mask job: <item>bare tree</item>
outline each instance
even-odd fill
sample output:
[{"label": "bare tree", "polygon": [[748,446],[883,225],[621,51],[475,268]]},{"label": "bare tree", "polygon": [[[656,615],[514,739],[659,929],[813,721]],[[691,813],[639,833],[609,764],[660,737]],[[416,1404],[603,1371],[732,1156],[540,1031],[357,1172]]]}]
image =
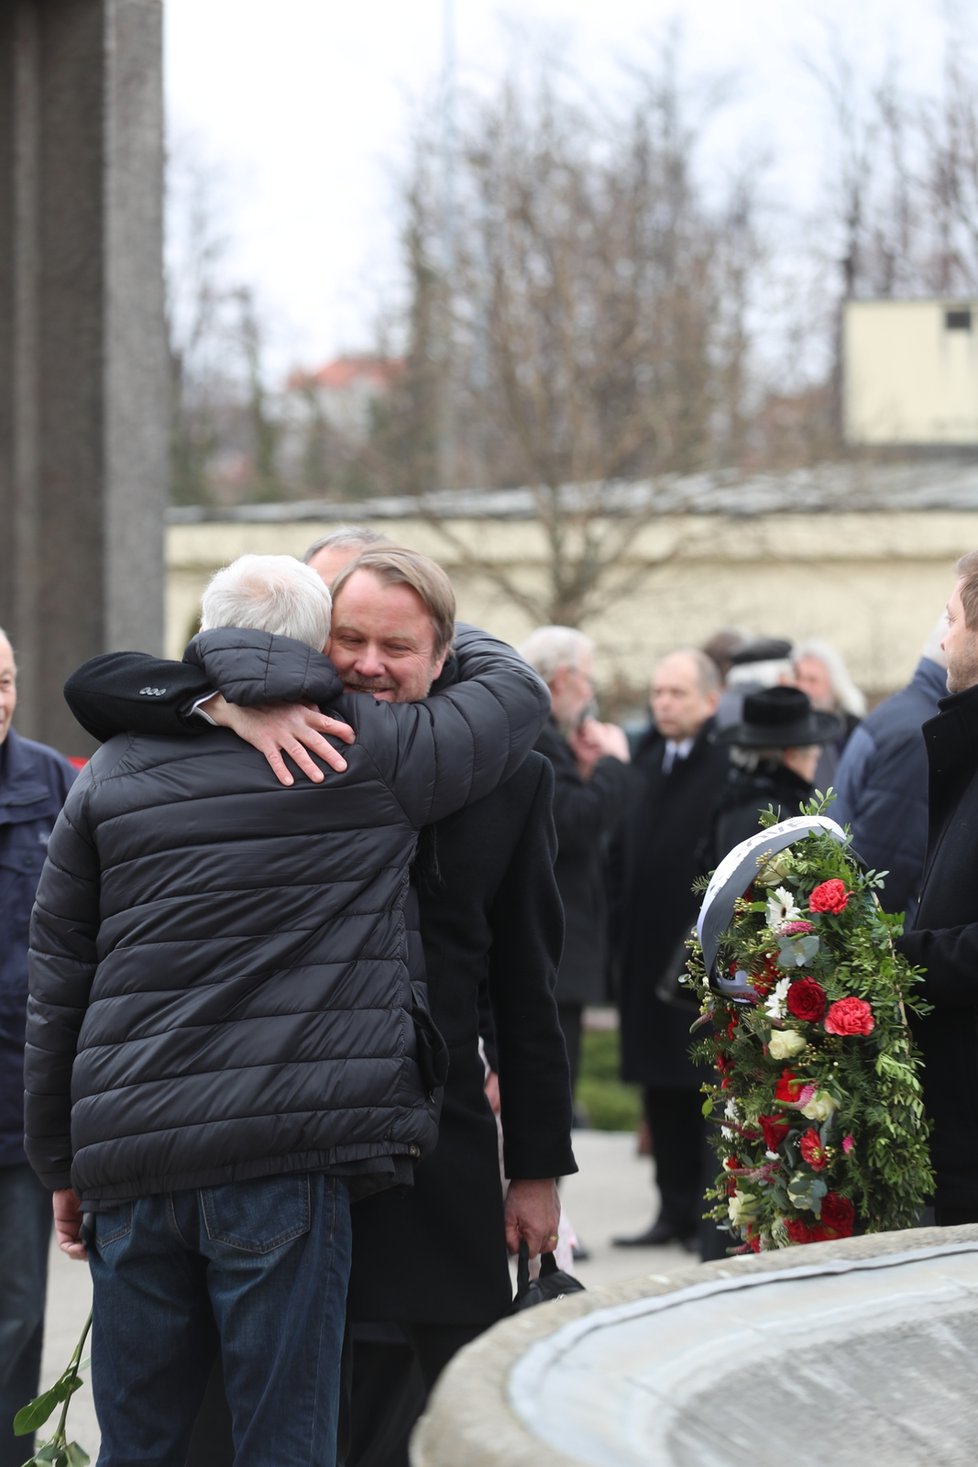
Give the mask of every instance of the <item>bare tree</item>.
[{"label": "bare tree", "polygon": [[284,489],[277,462],[279,424],[269,402],[264,367],[264,331],[254,290],[234,277],[230,264],[230,239],[224,228],[228,182],[222,170],[207,160],[191,138],[179,137],[171,144],[167,169],[167,306],[172,388],[172,499],[178,503],[207,503],[219,498],[282,498]]},{"label": "bare tree", "polygon": [[[639,526],[655,514],[655,495],[622,493],[623,480],[654,486],[666,477],[730,466],[744,450],[751,383],[750,281],[761,254],[753,223],[753,178],[738,176],[708,197],[696,174],[696,156],[705,119],[687,115],[671,54],[661,73],[630,78],[627,104],[613,109],[570,97],[542,76],[530,86],[510,79],[492,99],[470,105],[461,123],[455,161],[452,274],[443,271],[442,218],[432,176],[430,146],[421,146],[407,193],[406,263],[411,283],[410,347],[401,396],[404,420],[412,423],[419,450],[401,476],[404,487],[432,487],[448,393],[454,425],[448,480],[453,486],[521,486],[530,492],[547,548],[547,589],[533,596],[495,566],[479,567],[538,620],[577,623],[632,587],[621,557]],[[471,550],[456,536],[454,549],[471,561]],[[450,330],[448,350],[436,333]]]}]

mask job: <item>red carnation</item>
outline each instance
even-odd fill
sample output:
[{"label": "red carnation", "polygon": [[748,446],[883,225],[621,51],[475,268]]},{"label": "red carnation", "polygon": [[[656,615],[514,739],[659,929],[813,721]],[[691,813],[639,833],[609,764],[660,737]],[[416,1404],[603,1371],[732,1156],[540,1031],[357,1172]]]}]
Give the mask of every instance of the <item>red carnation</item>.
[{"label": "red carnation", "polygon": [[828,1162],[828,1153],[822,1142],[817,1130],[810,1128],[800,1137],[799,1148],[802,1158],[813,1170],[818,1171],[824,1169]]},{"label": "red carnation", "polygon": [[816,912],[841,913],[847,905],[850,893],[842,880],[837,878],[825,881],[814,888],[810,895],[809,902],[809,910]]},{"label": "red carnation", "polygon": [[786,1005],[789,1012],[795,1017],[804,1021],[818,1021],[824,1015],[826,1004],[826,995],[821,985],[813,977],[805,977],[791,984],[786,994]]},{"label": "red carnation", "polygon": [[758,1120],[763,1133],[766,1149],[772,1151],[776,1151],[781,1142],[792,1128],[789,1122],[773,1116],[761,1115]]},{"label": "red carnation", "polygon": [[821,1218],[822,1230],[827,1238],[840,1237],[848,1237],[853,1234],[855,1222],[855,1211],[853,1203],[849,1198],[833,1192],[828,1192],[821,1202]]},{"label": "red carnation", "polygon": [[800,1092],[804,1087],[805,1082],[797,1077],[795,1072],[784,1069],[776,1085],[774,1098],[779,1101],[794,1102],[798,1099]]},{"label": "red carnation", "polygon": [[868,1036],[873,1030],[875,1022],[870,1004],[859,998],[849,996],[833,1003],[826,1013],[824,1027],[828,1033],[843,1036],[855,1035]]}]

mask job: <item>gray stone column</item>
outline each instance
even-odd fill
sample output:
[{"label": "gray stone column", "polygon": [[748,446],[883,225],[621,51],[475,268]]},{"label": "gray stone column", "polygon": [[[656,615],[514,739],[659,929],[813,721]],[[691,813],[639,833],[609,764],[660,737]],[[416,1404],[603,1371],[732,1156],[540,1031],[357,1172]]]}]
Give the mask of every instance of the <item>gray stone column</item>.
[{"label": "gray stone column", "polygon": [[161,648],[163,604],[163,517],[167,495],[168,409],[162,266],[163,133],[161,0],[5,0],[0,7],[0,622],[13,642],[19,662],[18,730],[74,754],[92,748],[68,712],[60,692],[66,675],[84,658],[113,647]]}]

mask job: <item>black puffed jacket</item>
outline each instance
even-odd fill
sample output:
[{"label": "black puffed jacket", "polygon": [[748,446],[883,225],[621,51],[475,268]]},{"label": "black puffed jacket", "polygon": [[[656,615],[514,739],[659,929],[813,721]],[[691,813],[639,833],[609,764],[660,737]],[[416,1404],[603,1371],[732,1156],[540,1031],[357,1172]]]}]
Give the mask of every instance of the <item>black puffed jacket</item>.
[{"label": "black puffed jacket", "polygon": [[511,648],[466,628],[456,643],[463,683],[429,701],[395,705],[343,693],[332,663],[299,643],[254,632],[218,631],[202,634],[187,653],[240,702],[313,700],[347,720],[357,732],[343,775],[327,769],[323,784],[279,785],[262,756],[227,731],[214,729],[197,739],[120,735],[97,752],[75,784],[52,836],[32,918],[26,1059],[26,1151],[37,1174],[50,1188],[73,1186],[87,1206],[157,1192],[301,1170],[376,1170],[387,1157],[418,1157],[435,1142],[434,1074],[419,1069],[431,1045],[442,1058],[409,971],[404,908],[418,828],[488,793],[519,764],[538,734],[550,703],[544,686]]}]

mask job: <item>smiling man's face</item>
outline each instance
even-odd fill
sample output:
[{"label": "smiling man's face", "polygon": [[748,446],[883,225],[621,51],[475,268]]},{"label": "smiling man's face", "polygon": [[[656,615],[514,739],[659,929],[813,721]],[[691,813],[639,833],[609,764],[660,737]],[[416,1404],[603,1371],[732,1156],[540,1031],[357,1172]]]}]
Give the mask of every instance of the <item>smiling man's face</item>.
[{"label": "smiling man's face", "polygon": [[405,584],[385,584],[371,570],[355,570],[340,588],[334,600],[331,633],[326,652],[339,672],[347,691],[370,693],[379,700],[395,702],[415,701],[426,696],[434,679],[441,673],[447,653],[435,653],[435,636],[431,616],[417,592]]}]

